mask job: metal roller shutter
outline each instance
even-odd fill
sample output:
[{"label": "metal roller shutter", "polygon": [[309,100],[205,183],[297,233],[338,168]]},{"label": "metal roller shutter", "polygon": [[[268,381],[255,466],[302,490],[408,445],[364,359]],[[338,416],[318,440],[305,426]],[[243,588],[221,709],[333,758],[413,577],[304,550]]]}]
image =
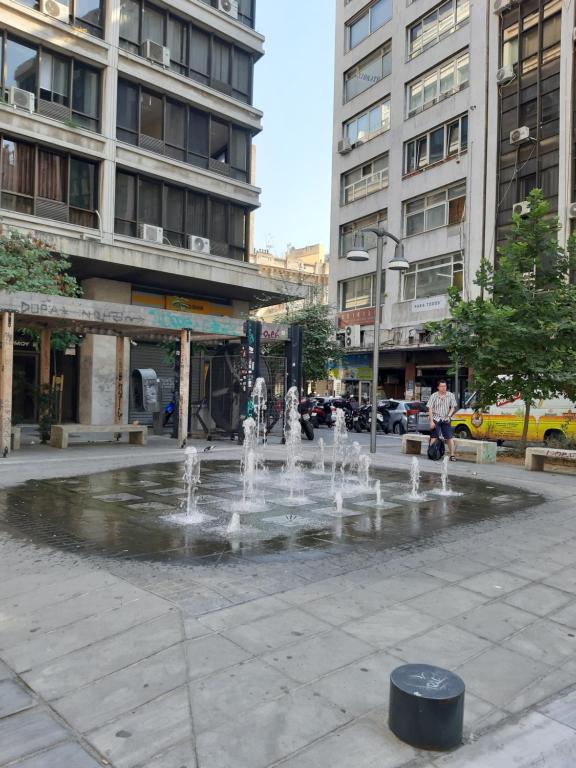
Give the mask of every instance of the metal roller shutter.
[{"label": "metal roller shutter", "polygon": [[153,419],[152,414],[135,409],[134,404],[132,380],[132,371],[138,368],[142,369],[151,368],[156,371],[161,385],[160,398],[163,410],[171,401],[174,388],[174,366],[167,359],[165,350],[157,344],[146,342],[138,342],[138,346],[131,346],[130,367],[130,390],[129,421],[133,422],[135,420],[144,425],[152,426]]}]

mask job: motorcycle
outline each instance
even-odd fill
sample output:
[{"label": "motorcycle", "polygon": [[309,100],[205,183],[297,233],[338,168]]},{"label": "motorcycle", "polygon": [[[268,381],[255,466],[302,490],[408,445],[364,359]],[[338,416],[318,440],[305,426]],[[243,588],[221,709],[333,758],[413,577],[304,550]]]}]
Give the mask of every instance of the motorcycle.
[{"label": "motorcycle", "polygon": [[324,425],[329,428],[333,427],[332,407],[327,403],[323,405],[317,404],[313,406],[311,413],[311,419],[314,427],[317,428]]},{"label": "motorcycle", "polygon": [[[385,433],[388,434],[390,430],[389,428],[390,414],[385,410],[378,409],[377,418],[376,429]],[[372,411],[372,406],[364,406],[363,410],[363,428],[369,432],[371,431]]]},{"label": "motorcycle", "polygon": [[302,433],[310,441],[314,440],[314,429],[311,415],[312,409],[312,403],[306,398],[302,398],[299,403],[298,410],[300,414],[300,422]]}]

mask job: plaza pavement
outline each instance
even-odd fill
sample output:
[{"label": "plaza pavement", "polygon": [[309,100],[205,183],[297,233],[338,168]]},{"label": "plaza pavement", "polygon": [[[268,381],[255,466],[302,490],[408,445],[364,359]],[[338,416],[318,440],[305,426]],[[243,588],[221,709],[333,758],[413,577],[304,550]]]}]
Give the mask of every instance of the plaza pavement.
[{"label": "plaza pavement", "polygon": [[[262,768],[572,768],[576,762],[576,476],[529,472],[507,465],[481,466],[462,462],[451,468],[453,474],[501,482],[545,495],[546,503],[515,515],[470,526],[446,529],[418,547],[370,554],[355,552],[303,562],[273,556],[258,563],[204,567],[78,557],[0,532],[0,767],[17,768]],[[419,752],[398,741],[387,729],[388,678],[393,667],[412,660],[436,664],[458,671],[466,683],[465,745],[449,755]],[[78,446],[61,453],[41,446],[27,447],[0,462],[0,487],[27,480],[75,475],[182,458],[169,441],[158,439],[144,449],[125,444]],[[396,440],[387,439],[378,454],[378,465],[409,468]],[[222,441],[205,459],[238,457],[238,448]],[[270,459],[282,456],[282,447],[269,446]],[[303,452],[313,460],[316,444],[305,444]]]}]

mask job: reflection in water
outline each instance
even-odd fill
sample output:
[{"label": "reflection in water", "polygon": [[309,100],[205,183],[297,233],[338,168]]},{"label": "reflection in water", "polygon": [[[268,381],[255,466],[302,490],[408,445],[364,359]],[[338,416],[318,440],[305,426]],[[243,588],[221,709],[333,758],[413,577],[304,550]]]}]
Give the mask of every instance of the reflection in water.
[{"label": "reflection in water", "polygon": [[[286,489],[281,489],[282,466],[271,463],[256,492],[264,510],[243,516],[243,531],[230,537],[225,533],[234,506],[242,496],[237,462],[203,462],[201,472],[201,495],[196,497],[197,509],[205,518],[203,525],[182,527],[168,524],[165,518],[186,503],[187,493],[181,482],[181,464],[165,464],[150,468],[130,468],[67,480],[34,481],[0,493],[0,527],[31,541],[70,551],[103,556],[130,557],[169,562],[220,563],[290,553],[291,559],[336,553],[345,547],[361,546],[365,552],[418,543],[451,526],[471,524],[526,509],[541,502],[540,496],[474,480],[453,479],[454,492],[462,495],[440,496],[430,493],[440,485],[438,476],[421,475],[418,491],[426,499],[412,504],[404,490],[410,487],[407,472],[387,470],[371,470],[376,484],[366,488],[365,473],[348,483],[358,483],[336,500],[329,475],[306,473],[306,504],[294,506]],[[344,513],[335,515],[334,504]],[[343,495],[347,502],[342,510]]]}]

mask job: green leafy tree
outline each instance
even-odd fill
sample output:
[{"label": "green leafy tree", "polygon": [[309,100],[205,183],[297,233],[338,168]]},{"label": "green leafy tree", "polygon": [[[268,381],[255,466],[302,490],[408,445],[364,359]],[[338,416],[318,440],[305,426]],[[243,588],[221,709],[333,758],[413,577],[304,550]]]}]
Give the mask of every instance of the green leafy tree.
[{"label": "green leafy tree", "polygon": [[6,234],[0,234],[0,290],[34,292],[53,295],[74,296],[80,295],[80,290],[75,278],[67,273],[71,263],[60,254],[55,254],[46,242],[28,235],[23,235],[15,231],[11,231]]},{"label": "green leafy tree", "polygon": [[576,286],[566,278],[576,266],[576,239],[570,238],[565,250],[558,245],[558,219],[549,216],[549,206],[540,190],[533,190],[529,196],[530,212],[524,217],[513,215],[512,229],[504,245],[499,249],[495,267],[484,259],[474,281],[480,290],[477,298],[464,302],[457,289],[452,290],[450,296],[451,319],[429,326],[439,334],[439,340],[459,364],[472,368],[472,385],[478,389],[481,407],[520,395],[526,405],[521,444],[525,449],[531,408],[539,400],[566,395],[572,399],[576,398]]},{"label": "green leafy tree", "polygon": [[[294,309],[287,304],[286,318],[285,322],[289,324],[297,324],[303,327],[303,377],[306,382],[321,380],[326,378],[330,364],[341,359],[342,355],[342,348],[336,338],[336,329],[330,306],[319,302],[319,296],[314,292],[310,299],[301,307]],[[270,345],[267,350],[267,354],[283,354],[283,349],[278,345]]]}]

